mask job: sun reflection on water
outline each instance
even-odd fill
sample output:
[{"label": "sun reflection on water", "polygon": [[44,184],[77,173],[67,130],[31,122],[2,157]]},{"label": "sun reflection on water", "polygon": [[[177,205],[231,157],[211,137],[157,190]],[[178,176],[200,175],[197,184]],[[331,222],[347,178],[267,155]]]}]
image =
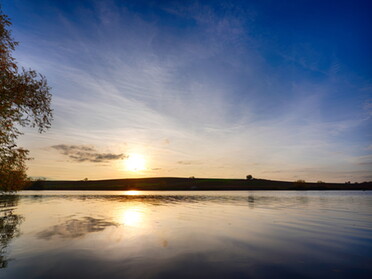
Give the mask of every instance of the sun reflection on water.
[{"label": "sun reflection on water", "polygon": [[124,190],[123,195],[130,195],[128,196],[135,195],[139,195],[140,193],[140,191],[134,190],[127,190],[129,191],[125,191]]},{"label": "sun reflection on water", "polygon": [[136,227],[140,225],[142,223],[143,219],[143,212],[137,208],[129,208],[125,210],[124,210],[121,217],[121,222],[122,224],[127,226]]}]

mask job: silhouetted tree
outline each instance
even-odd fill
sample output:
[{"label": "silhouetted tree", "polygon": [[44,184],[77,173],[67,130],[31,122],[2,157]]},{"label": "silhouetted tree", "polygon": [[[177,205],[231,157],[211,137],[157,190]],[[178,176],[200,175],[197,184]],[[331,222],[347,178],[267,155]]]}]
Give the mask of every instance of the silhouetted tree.
[{"label": "silhouetted tree", "polygon": [[51,127],[52,111],[50,107],[51,99],[50,89],[44,76],[38,74],[33,70],[19,69],[12,54],[18,44],[12,37],[9,28],[11,25],[9,18],[3,13],[0,6],[0,191],[13,191],[21,189],[25,184],[27,180],[25,162],[28,158],[28,150],[17,147],[16,140],[21,133],[17,127],[21,126],[37,127],[40,133]]},{"label": "silhouetted tree", "polygon": [[252,180],[253,178],[253,176],[251,175],[247,175],[246,178],[248,180]]},{"label": "silhouetted tree", "polygon": [[301,186],[305,186],[306,185],[306,181],[301,179],[297,180],[294,182],[294,185],[298,187]]}]

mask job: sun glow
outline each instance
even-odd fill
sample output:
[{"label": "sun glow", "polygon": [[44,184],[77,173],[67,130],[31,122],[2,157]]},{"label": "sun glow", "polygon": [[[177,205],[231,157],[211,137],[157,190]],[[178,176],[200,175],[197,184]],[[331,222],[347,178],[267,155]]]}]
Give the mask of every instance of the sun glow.
[{"label": "sun glow", "polygon": [[143,217],[143,213],[139,210],[134,208],[130,208],[128,209],[122,213],[122,221],[121,219],[122,224],[129,226],[134,227],[138,226],[141,222]]},{"label": "sun glow", "polygon": [[146,161],[144,157],[144,156],[137,154],[130,154],[127,159],[124,160],[125,168],[128,171],[136,172],[145,170],[146,168]]},{"label": "sun glow", "polygon": [[140,193],[140,191],[134,190],[127,190],[129,191],[125,191],[124,190],[123,195],[133,196],[141,194]]}]

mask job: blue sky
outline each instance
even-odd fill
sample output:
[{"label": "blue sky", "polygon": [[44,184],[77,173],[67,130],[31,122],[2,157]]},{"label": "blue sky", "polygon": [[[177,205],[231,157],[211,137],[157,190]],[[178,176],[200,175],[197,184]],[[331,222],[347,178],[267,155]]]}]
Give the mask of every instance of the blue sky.
[{"label": "blue sky", "polygon": [[[41,135],[28,128],[19,143],[30,149],[34,160],[29,163],[29,175],[55,179],[110,178],[160,176],[243,177],[248,174],[261,178],[291,180],[302,179],[313,181],[322,180],[339,182],[372,180],[372,145],[371,120],[372,112],[371,55],[372,44],[371,19],[368,15],[372,5],[370,1],[34,1],[2,1],[3,11],[11,17],[14,38],[22,43],[14,54],[20,65],[33,68],[46,75],[52,88],[55,121],[51,130]],[[136,173],[125,167],[128,157],[142,155],[147,167]]]}]

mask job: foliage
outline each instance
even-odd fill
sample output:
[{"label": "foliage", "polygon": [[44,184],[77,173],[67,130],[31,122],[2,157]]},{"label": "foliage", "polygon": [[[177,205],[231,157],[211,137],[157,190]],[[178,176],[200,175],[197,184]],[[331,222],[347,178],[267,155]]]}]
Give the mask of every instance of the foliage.
[{"label": "foliage", "polygon": [[305,180],[299,179],[300,180],[296,180],[294,183],[294,185],[298,187],[299,186],[305,186],[306,182]]},{"label": "foliage", "polygon": [[306,183],[305,180],[300,179],[298,180],[294,181],[297,183]]},{"label": "foliage", "polygon": [[11,191],[18,190],[24,186],[27,180],[25,163],[28,158],[28,150],[17,147],[16,140],[21,133],[19,127],[29,126],[38,128],[39,132],[43,132],[50,127],[52,118],[52,111],[50,107],[51,99],[50,89],[44,76],[38,74],[33,70],[19,69],[12,54],[18,44],[12,37],[9,28],[11,25],[9,18],[2,12],[0,7],[0,129],[0,190],[5,191]]},{"label": "foliage", "polygon": [[246,178],[248,180],[252,180],[253,178],[253,176],[251,175],[247,175]]}]

